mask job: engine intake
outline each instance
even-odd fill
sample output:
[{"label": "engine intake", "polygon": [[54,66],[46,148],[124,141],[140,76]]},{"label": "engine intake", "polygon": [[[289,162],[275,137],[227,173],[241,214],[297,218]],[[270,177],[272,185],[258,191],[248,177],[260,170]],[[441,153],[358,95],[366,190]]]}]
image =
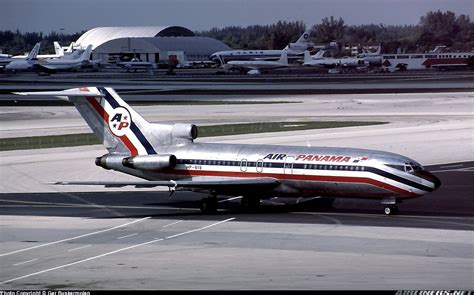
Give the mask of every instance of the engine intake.
[{"label": "engine intake", "polygon": [[177,160],[176,156],[172,155],[141,155],[143,156],[138,156],[123,158],[122,165],[129,168],[145,170],[159,170],[169,168],[173,168],[177,165]]},{"label": "engine intake", "polygon": [[171,132],[172,138],[180,138],[189,140],[193,140],[197,138],[198,136],[198,129],[196,125],[192,124],[188,124],[176,123],[175,125],[174,123]]}]

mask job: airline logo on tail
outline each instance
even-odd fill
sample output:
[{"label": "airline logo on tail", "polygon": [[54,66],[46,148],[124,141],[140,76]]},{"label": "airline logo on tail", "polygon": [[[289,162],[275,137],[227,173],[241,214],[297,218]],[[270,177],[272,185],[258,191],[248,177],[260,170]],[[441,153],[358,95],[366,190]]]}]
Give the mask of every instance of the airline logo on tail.
[{"label": "airline logo on tail", "polygon": [[[112,134],[118,138],[127,148],[132,156],[139,155],[156,154],[155,149],[139,127],[139,122],[146,123],[138,114],[131,109],[127,108],[128,106],[113,90],[102,87],[96,89],[104,95],[103,99],[91,97],[87,97],[87,101],[102,119]],[[134,114],[135,118],[138,122],[134,122],[132,119],[132,113]],[[86,88],[82,88],[81,91],[90,91]]]},{"label": "airline logo on tail", "polygon": [[111,131],[114,135],[119,137],[124,136],[127,132],[131,125],[131,116],[129,111],[124,107],[118,107],[114,109],[113,108],[111,115],[109,118],[108,124]]}]

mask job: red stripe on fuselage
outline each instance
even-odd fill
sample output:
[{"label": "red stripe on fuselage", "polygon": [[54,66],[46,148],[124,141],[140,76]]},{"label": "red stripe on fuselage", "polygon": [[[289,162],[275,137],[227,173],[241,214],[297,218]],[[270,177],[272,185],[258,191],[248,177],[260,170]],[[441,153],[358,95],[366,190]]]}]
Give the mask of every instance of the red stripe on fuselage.
[{"label": "red stripe on fuselage", "polygon": [[362,183],[371,185],[404,195],[415,197],[420,195],[419,194],[413,193],[389,184],[369,178],[363,177],[341,176],[327,176],[305,175],[288,174],[266,173],[233,172],[221,171],[186,170],[169,169],[162,172],[170,174],[193,176],[207,176],[230,177],[252,178],[259,177],[269,177],[281,180],[311,181],[326,182]]},{"label": "red stripe on fuselage", "polygon": [[[108,122],[109,118],[108,114],[105,110],[95,98],[91,97],[86,97],[89,102],[93,107],[99,114],[103,119],[104,120],[106,125],[108,126]],[[128,138],[128,137],[124,135],[119,137],[120,139],[126,146],[129,150],[132,156],[134,156],[138,155],[138,151],[137,150],[133,144]]]}]

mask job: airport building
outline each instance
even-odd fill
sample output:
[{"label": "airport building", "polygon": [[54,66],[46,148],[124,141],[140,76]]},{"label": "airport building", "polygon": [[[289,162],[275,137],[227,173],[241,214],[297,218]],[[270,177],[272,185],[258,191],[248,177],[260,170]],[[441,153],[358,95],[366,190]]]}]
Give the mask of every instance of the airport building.
[{"label": "airport building", "polygon": [[403,69],[412,70],[435,69],[450,69],[463,68],[467,67],[467,59],[474,57],[474,52],[449,52],[439,53],[431,52],[429,53],[397,54],[386,54],[382,56],[382,65],[389,69]]},{"label": "airport building", "polygon": [[101,59],[106,62],[112,62],[127,61],[135,57],[143,61],[154,63],[164,62],[175,59],[184,60],[191,62],[208,62],[211,54],[218,51],[229,50],[231,49],[220,41],[206,37],[198,37],[190,30],[186,28],[178,26],[158,27],[100,27],[92,29],[83,34],[76,42],[76,45],[84,48],[90,44],[93,45],[92,59]]}]

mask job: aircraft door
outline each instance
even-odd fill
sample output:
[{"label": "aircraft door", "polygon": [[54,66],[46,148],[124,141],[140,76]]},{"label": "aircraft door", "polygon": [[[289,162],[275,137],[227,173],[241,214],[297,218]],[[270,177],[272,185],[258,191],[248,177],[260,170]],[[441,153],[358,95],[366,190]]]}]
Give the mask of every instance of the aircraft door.
[{"label": "aircraft door", "polygon": [[264,163],[262,159],[259,159],[256,163],[256,171],[259,173],[263,172],[263,169]]},{"label": "aircraft door", "polygon": [[247,170],[247,166],[248,162],[247,159],[242,159],[240,165],[240,169],[242,172],[246,172]]},{"label": "aircraft door", "polygon": [[284,170],[284,174],[293,174],[293,166],[295,158],[292,156],[286,156],[285,159],[283,168]]}]

